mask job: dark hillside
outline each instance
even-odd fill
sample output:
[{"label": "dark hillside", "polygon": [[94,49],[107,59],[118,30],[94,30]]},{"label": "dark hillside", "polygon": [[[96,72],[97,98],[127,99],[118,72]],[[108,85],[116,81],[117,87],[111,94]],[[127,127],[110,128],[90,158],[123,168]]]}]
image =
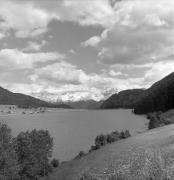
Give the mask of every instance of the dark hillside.
[{"label": "dark hillside", "polygon": [[9,105],[19,105],[17,106],[25,108],[34,107],[47,107],[64,108],[71,108],[70,106],[63,104],[55,104],[40,100],[40,99],[35,98],[31,96],[26,95],[18,93],[14,93],[1,87],[0,88],[0,104]]},{"label": "dark hillside", "polygon": [[152,85],[152,86],[143,93],[143,95],[136,105],[134,111],[135,109],[135,113],[140,114],[145,114],[151,112],[162,111],[166,111],[174,108],[174,73],[171,73],[171,74],[167,76],[161,80]]},{"label": "dark hillside", "polygon": [[126,108],[134,108],[136,103],[137,103],[137,101],[145,90],[141,89],[133,89],[131,90],[125,90],[113,95],[109,98],[102,104],[100,108],[103,109],[109,109]]}]

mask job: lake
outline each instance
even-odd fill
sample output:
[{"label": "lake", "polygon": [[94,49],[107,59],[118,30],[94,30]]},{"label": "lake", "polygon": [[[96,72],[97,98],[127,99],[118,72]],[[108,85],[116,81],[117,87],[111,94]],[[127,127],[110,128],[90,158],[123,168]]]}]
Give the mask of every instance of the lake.
[{"label": "lake", "polygon": [[146,130],[146,126],[147,120],[144,116],[138,116],[131,113],[131,110],[124,110],[120,109],[118,110],[78,110],[55,110],[52,112],[47,112],[43,114],[22,115],[5,115],[1,116],[1,120],[5,122],[9,125],[12,130],[13,136],[16,136],[19,132],[28,130],[37,129],[42,129],[49,130],[50,134],[54,137],[54,157],[62,161],[69,160],[76,156],[81,150],[85,151],[89,150],[90,146],[93,145],[95,137],[100,133],[104,133],[106,134],[112,131],[117,130],[121,131],[126,129],[130,130],[131,134],[134,135],[140,131]]}]

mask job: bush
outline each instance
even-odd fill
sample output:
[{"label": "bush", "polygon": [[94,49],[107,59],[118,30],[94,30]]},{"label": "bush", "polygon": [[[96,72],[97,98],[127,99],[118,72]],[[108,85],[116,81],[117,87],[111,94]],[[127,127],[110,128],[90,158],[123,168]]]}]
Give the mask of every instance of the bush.
[{"label": "bush", "polygon": [[127,138],[131,136],[130,132],[127,130],[125,131],[123,131],[119,133],[118,131],[114,131],[109,134],[106,135],[102,134],[98,135],[95,139],[95,145],[91,146],[90,150],[89,151],[89,152],[93,152],[92,151],[100,149],[100,147],[104,146],[109,143],[112,143],[121,139],[123,139]]},{"label": "bush", "polygon": [[84,151],[80,151],[79,153],[75,158],[75,159],[79,159],[84,156],[85,156],[85,152]]},{"label": "bush", "polygon": [[100,149],[100,146],[98,145],[92,145],[89,151],[90,152]]},{"label": "bush", "polygon": [[148,129],[152,129],[166,125],[172,124],[174,122],[170,119],[165,119],[161,117],[161,113],[162,113],[160,110],[159,112],[149,113],[147,116],[147,117],[149,120]]},{"label": "bush", "polygon": [[52,159],[51,163],[52,167],[57,168],[55,167],[59,167],[59,163],[60,165],[59,160],[55,159]]},{"label": "bush", "polygon": [[53,140],[50,136],[49,132],[47,131],[42,130],[36,131],[38,130],[34,130],[30,132],[29,131],[20,133],[15,140],[15,148],[18,158],[18,162],[20,166],[20,170],[19,173],[21,178],[24,179],[37,179],[42,176],[48,175],[48,174],[52,169],[51,170],[51,165],[49,163],[49,158],[51,157],[52,153],[53,144]]},{"label": "bush", "polygon": [[95,139],[95,145],[101,147],[99,146],[103,146],[107,144],[107,136],[103,134],[98,135]]},{"label": "bush", "polygon": [[126,131],[122,131],[120,134],[120,139],[124,139],[130,137],[131,136],[129,131],[127,129]]}]

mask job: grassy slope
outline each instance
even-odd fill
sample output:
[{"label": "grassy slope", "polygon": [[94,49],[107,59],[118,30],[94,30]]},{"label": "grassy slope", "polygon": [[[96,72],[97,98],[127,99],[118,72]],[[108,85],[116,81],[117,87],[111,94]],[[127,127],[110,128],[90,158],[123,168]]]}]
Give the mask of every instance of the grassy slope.
[{"label": "grassy slope", "polygon": [[[174,165],[174,150],[173,146],[174,140],[174,125],[171,125],[159,128],[143,133],[125,140],[120,141],[110,145],[108,145],[99,150],[87,155],[79,160],[73,160],[69,162],[63,164],[49,177],[45,180],[76,180],[79,175],[80,174],[85,171],[88,171],[92,174],[103,179],[110,174],[116,171],[120,171],[124,173],[128,179],[142,179],[150,174],[154,175],[154,171],[156,171],[157,176],[165,170],[169,175],[173,176],[172,179],[174,179],[174,168],[172,168]],[[157,179],[161,179],[158,176]]]}]

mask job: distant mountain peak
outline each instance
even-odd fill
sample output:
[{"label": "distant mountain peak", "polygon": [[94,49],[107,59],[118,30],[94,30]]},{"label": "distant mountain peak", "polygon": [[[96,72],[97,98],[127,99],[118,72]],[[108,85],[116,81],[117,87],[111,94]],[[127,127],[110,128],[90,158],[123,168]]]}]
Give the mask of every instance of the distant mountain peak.
[{"label": "distant mountain peak", "polygon": [[0,104],[13,105],[17,105],[21,107],[42,107],[40,106],[47,107],[55,107],[62,108],[60,107],[65,108],[70,108],[70,106],[66,105],[52,104],[54,103],[47,102],[43,100],[27,95],[19,93],[14,93],[8,90],[1,87],[0,88]]}]

